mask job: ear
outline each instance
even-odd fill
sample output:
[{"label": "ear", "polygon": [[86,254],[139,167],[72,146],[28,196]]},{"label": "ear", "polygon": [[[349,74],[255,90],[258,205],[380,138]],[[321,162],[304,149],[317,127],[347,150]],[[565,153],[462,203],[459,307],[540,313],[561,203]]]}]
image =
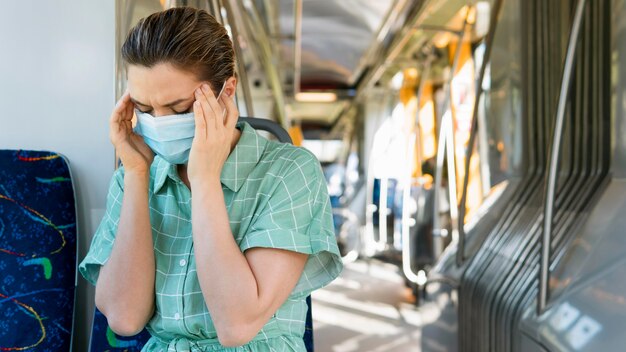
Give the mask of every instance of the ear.
[{"label": "ear", "polygon": [[225,94],[229,97],[233,97],[235,95],[237,87],[237,78],[233,76],[226,80],[225,84],[224,93]]}]

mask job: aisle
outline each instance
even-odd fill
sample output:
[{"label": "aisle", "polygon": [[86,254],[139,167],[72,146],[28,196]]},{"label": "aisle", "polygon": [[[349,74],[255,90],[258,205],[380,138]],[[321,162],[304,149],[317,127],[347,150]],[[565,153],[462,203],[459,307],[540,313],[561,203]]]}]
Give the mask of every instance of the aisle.
[{"label": "aisle", "polygon": [[414,307],[410,289],[406,288],[396,266],[375,261],[369,264],[363,261],[357,261],[346,266],[341,276],[330,285],[313,293],[314,342],[316,352],[407,352],[420,351],[420,342],[421,336],[420,327],[424,320],[422,313]]}]

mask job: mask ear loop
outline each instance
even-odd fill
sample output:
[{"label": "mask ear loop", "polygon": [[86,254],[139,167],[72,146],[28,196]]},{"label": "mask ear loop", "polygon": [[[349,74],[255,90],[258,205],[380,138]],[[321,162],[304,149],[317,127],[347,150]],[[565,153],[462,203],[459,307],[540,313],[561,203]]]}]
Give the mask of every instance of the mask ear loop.
[{"label": "mask ear loop", "polygon": [[[225,87],[226,81],[225,81],[220,91],[217,96],[216,101],[217,99],[218,103],[219,105],[219,100],[221,96],[225,89]],[[222,118],[224,118],[226,114],[226,109],[223,110]]]}]

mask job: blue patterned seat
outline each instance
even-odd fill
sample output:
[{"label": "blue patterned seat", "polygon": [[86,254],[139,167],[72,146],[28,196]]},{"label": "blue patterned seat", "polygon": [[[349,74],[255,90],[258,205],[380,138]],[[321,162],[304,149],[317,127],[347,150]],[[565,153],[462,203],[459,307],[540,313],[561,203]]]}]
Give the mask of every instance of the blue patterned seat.
[{"label": "blue patterned seat", "polygon": [[76,278],[76,212],[73,185],[67,160],[61,154],[45,151],[0,150],[0,351],[28,351],[49,352],[70,351],[73,321]]},{"label": "blue patterned seat", "polygon": [[106,317],[96,308],[96,311],[94,315],[92,332],[90,346],[90,352],[97,352],[107,351],[112,352],[129,352],[140,351],[150,337],[150,335],[146,329],[142,330],[139,334],[131,337],[121,337],[113,332],[108,325]]}]

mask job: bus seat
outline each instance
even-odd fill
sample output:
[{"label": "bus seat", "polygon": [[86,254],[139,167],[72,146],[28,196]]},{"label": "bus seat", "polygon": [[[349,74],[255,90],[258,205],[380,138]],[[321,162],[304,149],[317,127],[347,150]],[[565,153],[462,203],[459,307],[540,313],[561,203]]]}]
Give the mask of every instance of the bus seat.
[{"label": "bus seat", "polygon": [[48,151],[0,150],[0,273],[0,301],[2,305],[2,317],[0,321],[0,350],[71,351],[75,295],[77,279],[76,272],[77,235],[75,197],[69,163],[63,155]]}]

